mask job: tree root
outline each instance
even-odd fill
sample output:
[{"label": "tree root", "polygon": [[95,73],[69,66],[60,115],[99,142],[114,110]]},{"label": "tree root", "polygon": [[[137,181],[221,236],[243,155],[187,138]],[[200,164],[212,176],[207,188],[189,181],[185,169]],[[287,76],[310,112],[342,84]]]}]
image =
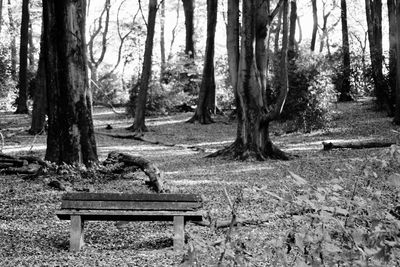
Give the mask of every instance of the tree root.
[{"label": "tree root", "polygon": [[207,157],[211,158],[218,157],[238,159],[242,160],[246,160],[252,158],[262,161],[269,159],[284,160],[289,160],[294,158],[297,156],[286,153],[273,144],[269,143],[265,152],[258,150],[251,150],[243,146],[242,141],[237,140],[229,146],[224,148],[209,155]]},{"label": "tree root", "polygon": [[205,114],[199,115],[198,116],[197,112],[196,112],[191,119],[188,120],[187,123],[192,123],[199,122],[201,124],[211,124],[216,122],[211,118],[211,116],[210,112],[206,112]]}]

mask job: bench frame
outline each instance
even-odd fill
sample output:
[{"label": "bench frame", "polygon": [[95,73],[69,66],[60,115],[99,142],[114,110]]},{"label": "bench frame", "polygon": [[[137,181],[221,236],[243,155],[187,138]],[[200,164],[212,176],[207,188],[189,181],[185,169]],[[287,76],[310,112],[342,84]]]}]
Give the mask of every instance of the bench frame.
[{"label": "bench frame", "polygon": [[[190,211],[158,210],[114,210],[92,209],[62,209],[55,212],[59,219],[64,220],[71,220],[70,231],[70,251],[75,252],[79,251],[84,245],[84,225],[86,221],[172,221],[174,227],[173,246],[176,251],[182,250],[184,246],[184,228],[187,221],[202,221],[202,214],[198,212],[189,210]],[[74,193],[76,197],[78,193]],[[96,200],[95,196],[92,200]],[[71,196],[71,193],[66,193]],[[63,199],[68,198],[64,196]],[[124,196],[121,193],[120,196]]]}]

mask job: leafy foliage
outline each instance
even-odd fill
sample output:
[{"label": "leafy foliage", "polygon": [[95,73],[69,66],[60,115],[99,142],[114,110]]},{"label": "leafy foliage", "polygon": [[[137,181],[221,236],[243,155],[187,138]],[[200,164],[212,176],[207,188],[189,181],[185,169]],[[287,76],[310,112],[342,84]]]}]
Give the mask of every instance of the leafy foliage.
[{"label": "leafy foliage", "polygon": [[[318,129],[323,128],[329,118],[328,113],[331,103],[336,100],[336,94],[332,82],[332,70],[329,65],[325,63],[325,57],[313,54],[307,51],[299,51],[298,57],[289,64],[289,91],[284,109],[281,115],[281,120],[290,120],[294,122],[295,130],[301,130],[305,132],[309,132],[314,129]],[[274,75],[272,78],[272,99],[277,96],[280,86],[279,60],[274,60]]]},{"label": "leafy foliage", "polygon": [[5,46],[0,45],[0,105],[1,109],[10,110],[11,108],[11,103],[13,103],[16,96],[16,82],[12,78],[10,70],[11,63],[10,60],[8,48]]}]

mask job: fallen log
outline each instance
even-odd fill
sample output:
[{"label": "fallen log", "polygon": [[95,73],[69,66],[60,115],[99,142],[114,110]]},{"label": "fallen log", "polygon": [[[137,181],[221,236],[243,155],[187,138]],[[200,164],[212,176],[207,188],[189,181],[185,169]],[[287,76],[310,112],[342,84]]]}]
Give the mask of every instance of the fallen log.
[{"label": "fallen log", "polygon": [[144,158],[139,156],[130,155],[130,154],[116,152],[110,152],[107,158],[103,164],[106,165],[124,163],[125,166],[130,167],[137,167],[143,171],[149,178],[149,183],[150,187],[154,189],[157,193],[161,193],[167,190],[163,187],[164,185],[163,180],[162,173],[155,164]]},{"label": "fallen log", "polygon": [[323,146],[323,150],[327,150],[326,151],[334,149],[359,149],[374,148],[378,148],[389,147],[394,144],[396,144],[395,142],[391,141],[386,141],[373,140],[369,141],[354,141],[334,142],[322,142]]}]

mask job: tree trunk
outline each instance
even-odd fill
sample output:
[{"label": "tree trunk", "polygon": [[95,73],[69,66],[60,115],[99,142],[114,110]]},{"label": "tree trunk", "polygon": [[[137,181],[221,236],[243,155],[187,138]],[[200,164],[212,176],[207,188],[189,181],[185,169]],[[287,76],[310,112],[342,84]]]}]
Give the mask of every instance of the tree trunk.
[{"label": "tree trunk", "polygon": [[165,1],[162,1],[161,5],[160,20],[160,49],[161,57],[160,76],[160,81],[163,81],[165,71],[166,63],[165,43]]},{"label": "tree trunk", "polygon": [[46,94],[47,96],[45,61],[45,51],[43,51],[45,45],[44,42],[44,30],[42,25],[41,48],[39,58],[38,68],[35,79],[35,89],[33,93],[33,105],[32,116],[31,127],[29,131],[30,134],[38,134],[44,131],[45,125],[45,119],[47,112],[47,101]]},{"label": "tree trunk", "polygon": [[[87,49],[89,54],[88,61],[88,65],[90,69],[91,73],[91,79],[90,83],[92,92],[99,89],[98,84],[98,79],[97,70],[99,66],[103,61],[107,50],[108,34],[109,28],[111,3],[110,0],[105,0],[103,9],[97,21],[96,20],[97,25],[95,25],[93,31],[90,36],[89,40],[87,44]],[[95,55],[95,49],[96,45],[94,44],[95,40],[100,34],[101,40],[101,48],[99,57],[96,60]],[[104,16],[105,16],[104,26],[103,24]],[[102,33],[101,30],[105,27]]]},{"label": "tree trunk", "polygon": [[194,0],[182,0],[183,4],[184,11],[185,17],[186,40],[185,47],[185,52],[189,57],[193,59],[195,55],[194,42],[194,37],[193,39],[194,33],[194,24],[193,20],[194,14]]},{"label": "tree trunk", "polygon": [[[278,5],[272,13],[269,12],[269,1],[257,0],[250,0],[248,1],[243,1],[242,18],[242,29],[241,48],[238,72],[237,94],[239,99],[240,107],[240,119],[238,119],[238,130],[236,140],[230,147],[215,153],[209,156],[217,156],[221,155],[244,159],[251,157],[261,160],[268,158],[273,158],[288,159],[287,155],[273,145],[269,137],[269,123],[278,117],[282,110],[287,94],[288,87],[287,70],[288,26],[288,0],[279,1]],[[283,32],[281,64],[282,72],[282,83],[277,101],[268,105],[264,96],[263,74],[267,67],[265,57],[260,55],[265,55],[266,51],[262,51],[265,46],[268,28],[274,15],[278,13],[279,7],[283,2]],[[254,43],[256,44],[255,50]]]},{"label": "tree trunk", "polygon": [[317,6],[317,0],[311,0],[312,4],[313,16],[313,28],[312,33],[311,44],[310,48],[312,52],[313,51],[315,50],[316,38],[318,27],[318,23]]},{"label": "tree trunk", "polygon": [[295,36],[296,32],[297,11],[297,5],[296,0],[290,2],[290,27],[288,45],[288,61],[291,62],[296,56],[297,52]]},{"label": "tree trunk", "polygon": [[155,23],[157,11],[157,0],[149,0],[149,10],[148,17],[147,34],[145,48],[143,66],[140,85],[139,94],[136,103],[135,114],[135,119],[134,124],[129,128],[139,134],[148,130],[145,124],[145,111],[147,99],[147,94],[151,76],[152,59],[153,43],[155,28]]},{"label": "tree trunk", "polygon": [[202,124],[208,124],[213,122],[211,115],[215,109],[215,91],[216,87],[215,85],[214,62],[215,31],[216,30],[217,18],[217,14],[218,0],[207,0],[207,38],[206,43],[205,62],[204,64],[202,81],[200,89],[197,107],[194,116],[188,122],[193,122],[198,121]]},{"label": "tree trunk", "polygon": [[0,0],[0,33],[1,33],[3,21],[3,14],[2,16],[3,10],[3,0]]},{"label": "tree trunk", "polygon": [[322,35],[320,39],[320,47],[319,51],[321,54],[323,50],[325,45],[328,33],[327,26],[328,19],[330,15],[330,12],[326,13],[328,14],[324,14],[323,19],[323,26],[321,30],[322,31]]},{"label": "tree trunk", "polygon": [[392,113],[388,97],[388,88],[386,83],[385,83],[382,69],[383,65],[382,38],[382,4],[381,0],[365,0],[366,6],[366,12],[368,31],[369,42],[370,48],[370,52],[372,71],[372,76],[374,83],[374,87],[375,95],[377,99],[377,105],[379,109],[385,109],[388,114]]},{"label": "tree trunk", "polygon": [[395,6],[396,12],[396,26],[397,24],[396,31],[396,38],[397,42],[396,49],[396,98],[394,122],[395,124],[400,125],[400,55],[400,27],[398,26],[400,22],[400,2],[396,0],[396,8]]},{"label": "tree trunk", "polygon": [[16,81],[17,79],[17,57],[16,38],[16,31],[15,24],[12,12],[11,2],[12,1],[8,0],[8,8],[9,26],[9,30],[11,38],[10,51],[11,49],[11,67],[10,72],[13,80]]},{"label": "tree trunk", "polygon": [[275,31],[274,48],[274,54],[276,55],[278,53],[279,49],[279,44],[281,28],[282,20],[283,9],[281,8],[280,8],[278,16],[276,29]]},{"label": "tree trunk", "polygon": [[350,60],[349,39],[348,35],[347,16],[347,9],[346,0],[341,0],[341,10],[342,32],[342,51],[343,55],[342,68],[342,84],[340,90],[339,101],[343,102],[346,101],[352,101],[350,79],[350,70],[351,72],[350,64]]},{"label": "tree trunk", "polygon": [[21,33],[20,34],[20,52],[19,57],[20,61],[19,68],[19,82],[18,87],[19,89],[17,101],[17,108],[15,113],[20,114],[28,114],[27,100],[28,96],[27,91],[28,84],[27,77],[28,44],[29,38],[29,0],[23,0],[22,5]]},{"label": "tree trunk", "polygon": [[34,56],[35,49],[33,39],[32,24],[30,20],[29,24],[28,41],[29,45],[28,54],[29,63],[29,67],[33,67],[35,63]]},{"label": "tree trunk", "polygon": [[64,163],[68,164],[81,163],[88,165],[92,162],[97,161],[96,145],[91,111],[90,92],[87,75],[86,42],[85,38],[86,0],[65,0],[59,1],[43,0],[44,42],[46,79],[47,91],[48,119],[48,128],[47,147],[45,159],[59,164]]},{"label": "tree trunk", "polygon": [[396,42],[397,44],[396,37],[397,26],[396,21],[396,0],[387,0],[388,13],[389,29],[389,68],[388,77],[389,81],[388,82],[390,90],[389,89],[389,94],[391,106],[396,106]]}]

